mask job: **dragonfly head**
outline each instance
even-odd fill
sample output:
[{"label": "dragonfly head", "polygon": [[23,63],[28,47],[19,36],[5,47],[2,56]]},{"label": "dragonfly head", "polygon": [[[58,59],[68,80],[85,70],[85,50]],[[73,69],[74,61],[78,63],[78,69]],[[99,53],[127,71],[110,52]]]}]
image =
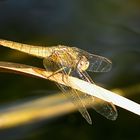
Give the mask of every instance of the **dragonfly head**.
[{"label": "dragonfly head", "polygon": [[83,71],[87,70],[89,66],[89,62],[87,58],[84,56],[82,56],[78,62],[77,67],[79,70]]}]

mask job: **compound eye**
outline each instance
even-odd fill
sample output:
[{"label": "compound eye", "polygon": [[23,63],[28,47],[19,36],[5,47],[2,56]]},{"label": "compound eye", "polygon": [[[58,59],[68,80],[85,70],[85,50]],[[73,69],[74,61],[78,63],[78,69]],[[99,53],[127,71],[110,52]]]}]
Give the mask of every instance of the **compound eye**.
[{"label": "compound eye", "polygon": [[79,62],[78,67],[80,70],[85,71],[89,66],[89,62],[86,57],[82,57],[82,58]]}]

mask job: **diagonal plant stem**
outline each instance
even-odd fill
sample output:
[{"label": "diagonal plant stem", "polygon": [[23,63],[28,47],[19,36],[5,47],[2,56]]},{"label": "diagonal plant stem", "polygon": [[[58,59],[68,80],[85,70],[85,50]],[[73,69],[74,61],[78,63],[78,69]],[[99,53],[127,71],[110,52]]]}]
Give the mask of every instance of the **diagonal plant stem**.
[{"label": "diagonal plant stem", "polygon": [[6,104],[6,108],[5,106],[1,107],[0,112],[0,129],[4,129],[13,127],[18,126],[24,124],[24,125],[29,123],[36,122],[41,121],[39,120],[47,119],[47,120],[51,119],[55,117],[61,116],[70,112],[77,110],[76,106],[75,106],[62,94],[57,93],[49,96],[46,96],[35,99],[30,99],[25,101],[21,101],[17,103],[15,101],[14,104]]},{"label": "diagonal plant stem", "polygon": [[[134,102],[113,92],[110,91],[98,86],[84,81],[74,77],[70,77],[69,75],[69,81],[71,84],[70,86],[73,88],[86,93],[88,94],[96,97],[106,101],[108,102],[112,102],[113,104],[125,109],[134,113],[138,115],[140,115],[140,104]],[[50,72],[46,71],[46,70],[31,66],[20,64],[5,62],[0,62],[0,71],[4,71],[11,72],[28,75],[33,76],[40,78],[42,78],[57,82],[59,82],[59,83],[67,86],[68,85],[69,85],[66,80],[64,83],[62,79],[62,74],[60,73],[55,74],[54,77],[49,77],[53,73],[49,71]],[[48,77],[50,78],[48,79],[47,77]]]}]

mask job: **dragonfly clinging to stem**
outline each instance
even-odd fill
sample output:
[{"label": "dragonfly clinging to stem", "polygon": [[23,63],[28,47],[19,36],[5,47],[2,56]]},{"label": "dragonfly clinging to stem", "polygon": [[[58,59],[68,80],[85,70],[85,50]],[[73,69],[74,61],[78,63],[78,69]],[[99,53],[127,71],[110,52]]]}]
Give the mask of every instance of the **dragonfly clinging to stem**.
[{"label": "dragonfly clinging to stem", "polygon": [[[111,61],[108,59],[104,57],[92,54],[89,53],[85,51],[75,47],[70,47],[61,45],[49,47],[36,46],[24,44],[6,40],[0,39],[0,45],[20,51],[40,58],[43,58],[43,64],[46,70],[51,71],[53,71],[54,74],[60,72],[65,75],[69,76],[73,76],[79,78],[83,80],[91,83],[94,84],[93,80],[90,77],[86,71],[97,72],[108,72],[111,68]],[[104,101],[95,97],[86,94],[71,88],[69,84],[66,88],[66,86],[57,83],[57,85],[68,98],[75,104],[82,115],[87,121],[88,123],[92,124],[92,121],[88,112],[86,108],[86,103],[82,101],[82,98],[87,98],[89,102],[92,106],[91,107],[99,113],[108,119],[113,120],[117,119],[117,111],[115,107],[112,103]],[[68,81],[68,78],[64,79]],[[93,106],[92,104],[93,101]]]}]

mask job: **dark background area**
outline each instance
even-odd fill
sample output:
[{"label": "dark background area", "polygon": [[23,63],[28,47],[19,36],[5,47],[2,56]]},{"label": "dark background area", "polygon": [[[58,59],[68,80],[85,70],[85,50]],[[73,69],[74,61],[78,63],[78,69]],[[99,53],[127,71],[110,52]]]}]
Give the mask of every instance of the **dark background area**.
[{"label": "dark background area", "polygon": [[[101,55],[111,59],[113,63],[113,68],[109,73],[91,74],[91,75],[95,82],[109,89],[120,88],[118,89],[126,88],[137,85],[140,85],[140,0],[86,0],[88,1],[80,0],[26,0],[22,1],[14,0],[0,0],[0,38],[20,42],[29,44],[49,46],[61,44],[69,46],[75,46],[83,49],[91,53]],[[89,111],[93,120],[93,125],[91,126],[82,118],[79,112],[69,114],[49,121],[43,121],[35,124],[31,124],[15,128],[0,131],[0,139],[25,139],[29,140],[48,139],[61,139],[74,140],[81,139],[79,140],[102,139],[139,140],[140,138],[139,130],[140,126],[140,117],[117,107],[119,114],[117,121],[110,121],[104,118],[92,110]],[[0,104],[12,102],[16,102],[18,100],[45,95],[53,90],[59,90],[53,82],[12,74],[0,73]],[[35,66],[42,67],[42,60],[2,47],[0,47],[0,61],[7,61],[20,63]],[[139,103],[140,103],[140,93],[134,90],[134,94],[125,96]],[[42,93],[34,92],[39,90],[46,91],[46,93]]]}]

